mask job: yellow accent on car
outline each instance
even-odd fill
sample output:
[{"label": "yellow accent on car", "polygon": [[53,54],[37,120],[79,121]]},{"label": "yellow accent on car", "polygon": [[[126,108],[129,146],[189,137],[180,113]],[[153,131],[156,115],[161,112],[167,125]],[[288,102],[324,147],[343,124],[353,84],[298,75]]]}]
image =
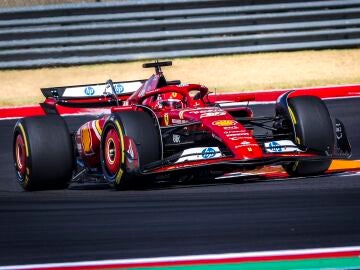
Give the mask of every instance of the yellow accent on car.
[{"label": "yellow accent on car", "polygon": [[299,161],[296,161],[292,167],[292,169],[294,172],[297,168],[299,164]]},{"label": "yellow accent on car", "polygon": [[89,127],[88,126],[86,127],[81,129],[81,141],[85,154],[89,154],[93,152],[92,147],[92,141]]},{"label": "yellow accent on car", "polygon": [[25,175],[24,184],[27,185],[29,184],[29,180],[30,180],[28,176],[29,175]]},{"label": "yellow accent on car", "polygon": [[119,170],[120,171],[118,171],[116,176],[115,181],[117,184],[120,184],[123,173],[123,171],[120,167]]},{"label": "yellow accent on car", "polygon": [[[124,141],[123,134],[121,127],[118,121],[116,120],[114,121],[119,133],[120,138],[121,150],[121,161],[120,166],[124,163],[125,159]],[[115,182],[118,184],[120,184],[122,178],[123,172],[122,168],[120,167],[115,178]]]},{"label": "yellow accent on car", "polygon": [[291,120],[295,126],[297,123],[295,116],[291,108],[288,106],[288,108]]},{"label": "yellow accent on car", "polygon": [[121,127],[118,121],[115,121],[115,124],[119,132],[121,147],[121,164],[124,163],[125,159],[124,141],[123,134]]},{"label": "yellow accent on car", "polygon": [[170,125],[169,124],[169,115],[170,114],[166,113],[164,115],[164,121],[166,126]]},{"label": "yellow accent on car", "polygon": [[233,120],[219,120],[212,122],[212,125],[215,125],[221,127],[234,126],[237,122]]},{"label": "yellow accent on car", "polygon": [[97,131],[100,136],[101,136],[102,132],[102,130],[99,123],[99,120],[96,120],[95,122],[95,126]]},{"label": "yellow accent on car", "polygon": [[20,129],[24,139],[26,153],[26,157],[29,157],[29,153],[28,146],[27,138],[25,133],[24,128],[20,122],[19,125],[18,125]]}]

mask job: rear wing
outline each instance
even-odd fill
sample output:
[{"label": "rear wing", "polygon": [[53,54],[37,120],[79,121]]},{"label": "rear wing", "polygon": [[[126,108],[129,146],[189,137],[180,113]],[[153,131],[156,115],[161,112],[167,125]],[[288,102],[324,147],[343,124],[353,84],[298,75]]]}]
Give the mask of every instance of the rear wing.
[{"label": "rear wing", "polygon": [[[44,88],[40,89],[46,98],[53,98],[61,103],[61,101],[68,103],[71,103],[71,100],[77,100],[82,99],[86,100],[89,99],[102,97],[106,96],[106,93],[111,93],[111,89],[109,88],[107,83],[100,83],[96,84],[79,85],[71,86],[54,87]],[[141,85],[147,80],[135,80],[133,81],[113,82],[115,92],[121,99],[121,96],[129,96],[142,86]]]}]

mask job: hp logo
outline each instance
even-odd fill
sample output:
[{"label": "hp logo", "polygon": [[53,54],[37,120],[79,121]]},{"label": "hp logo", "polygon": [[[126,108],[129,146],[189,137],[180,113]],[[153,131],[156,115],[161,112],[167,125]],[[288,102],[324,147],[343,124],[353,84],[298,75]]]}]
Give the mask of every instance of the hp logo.
[{"label": "hp logo", "polygon": [[88,96],[93,96],[95,93],[95,91],[93,87],[89,86],[84,89],[84,93]]},{"label": "hp logo", "polygon": [[282,148],[280,144],[276,142],[271,142],[269,145],[270,149],[273,151],[277,152],[281,152],[282,150]]},{"label": "hp logo", "polygon": [[117,94],[121,94],[124,90],[124,87],[120,84],[114,84],[115,93]]},{"label": "hp logo", "polygon": [[214,157],[216,153],[214,149],[209,147],[202,150],[202,156],[204,159],[208,159]]}]

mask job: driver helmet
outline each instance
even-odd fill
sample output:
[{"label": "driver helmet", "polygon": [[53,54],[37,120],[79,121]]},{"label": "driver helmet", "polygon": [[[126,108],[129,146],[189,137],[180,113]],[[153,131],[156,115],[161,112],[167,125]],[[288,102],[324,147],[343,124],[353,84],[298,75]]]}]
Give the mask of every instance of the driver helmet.
[{"label": "driver helmet", "polygon": [[184,97],[180,94],[175,92],[170,92],[172,93],[159,94],[157,100],[157,107],[160,109],[181,109],[185,107],[185,105],[183,101]]}]

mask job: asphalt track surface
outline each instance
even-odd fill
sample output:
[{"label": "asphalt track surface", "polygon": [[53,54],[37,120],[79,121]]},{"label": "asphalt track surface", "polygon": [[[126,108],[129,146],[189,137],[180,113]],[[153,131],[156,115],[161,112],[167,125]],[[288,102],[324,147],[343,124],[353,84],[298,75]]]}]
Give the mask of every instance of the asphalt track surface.
[{"label": "asphalt track surface", "polygon": [[[192,255],[216,253],[327,247],[351,246],[360,245],[360,174],[338,174],[320,177],[265,181],[234,179],[202,184],[192,183],[188,184],[156,185],[149,189],[117,192],[102,184],[91,184],[73,185],[69,190],[59,191],[24,192],[18,186],[15,180],[11,154],[11,140],[12,130],[15,120],[2,120],[0,127],[0,265],[79,261],[90,260],[151,257],[158,256]],[[329,111],[344,122],[353,148],[353,159],[360,159],[360,99],[328,100]],[[256,115],[268,115],[273,113],[273,105],[259,105],[254,107]],[[76,118],[70,116],[68,120],[74,128],[80,123]]]}]

